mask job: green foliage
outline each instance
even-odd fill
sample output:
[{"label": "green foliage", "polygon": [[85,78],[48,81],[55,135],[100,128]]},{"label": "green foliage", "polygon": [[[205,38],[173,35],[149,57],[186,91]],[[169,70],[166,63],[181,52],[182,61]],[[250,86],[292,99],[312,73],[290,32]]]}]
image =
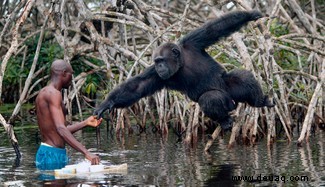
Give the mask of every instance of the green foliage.
[{"label": "green foliage", "polygon": [[126,67],[126,69],[130,70],[134,64],[136,62],[134,61],[130,61],[128,60],[125,67]]},{"label": "green foliage", "polygon": [[270,30],[271,34],[277,37],[288,34],[289,33],[289,29],[287,24],[285,24],[281,23],[278,19],[274,19],[271,21]]},{"label": "green foliage", "polygon": [[[277,62],[283,69],[292,70],[300,70],[299,62],[297,54],[296,54],[291,51],[287,51],[289,50],[275,48],[274,57]],[[289,34],[289,29],[287,24],[280,23],[278,19],[275,19],[271,21],[270,31],[274,36],[278,37],[284,35]],[[307,57],[301,55],[301,63],[302,67],[305,64]],[[292,48],[291,44],[279,41],[279,44]]]},{"label": "green foliage", "polygon": [[[86,81],[82,88],[82,91],[86,94],[92,98],[94,98],[97,91],[100,86],[104,76],[106,76],[102,73],[95,73],[87,76]],[[93,68],[87,65],[82,61],[83,59],[83,57],[82,57],[70,62],[75,73],[73,74],[77,75],[83,72],[87,72],[92,70]],[[104,63],[100,60],[92,58],[89,58],[86,60],[96,65],[100,66]]]},{"label": "green foliage", "polygon": [[[300,71],[302,67],[303,68],[308,68],[307,61],[308,55],[307,57],[305,53],[300,54],[300,59],[298,59],[298,55],[292,51],[288,50],[284,48],[275,48],[274,55],[274,57],[277,63],[282,69],[287,70],[291,70]],[[306,85],[300,82],[297,82],[295,86],[293,91],[290,92],[290,101],[300,103],[308,103],[312,95],[312,90],[306,89]],[[289,34],[289,29],[287,24],[285,24],[281,23],[278,19],[273,19],[270,27],[270,31],[274,36],[278,37],[284,35]],[[292,44],[280,41],[278,41],[278,43],[284,46],[291,48],[296,48]],[[278,83],[275,82],[274,86],[275,90],[278,90]]]},{"label": "green foliage", "polygon": [[83,89],[86,94],[92,97],[96,94],[97,89],[98,85],[98,81],[99,82],[97,77],[93,76],[88,76],[86,82],[85,86],[84,84],[84,89]]},{"label": "green foliage", "polygon": [[281,50],[276,50],[274,54],[275,59],[280,66],[284,69],[293,70],[298,70],[299,68],[298,60],[296,55],[291,52],[286,50],[280,49]]},{"label": "green foliage", "polygon": [[17,58],[11,58],[8,63],[6,69],[6,71],[4,77],[4,84],[12,86],[15,85],[17,86],[19,83],[19,81],[20,77],[25,78],[27,77],[28,73],[27,69],[23,69],[21,72],[21,59]]},{"label": "green foliage", "polygon": [[295,89],[291,92],[290,93],[290,100],[298,103],[307,104],[310,100],[313,94],[313,90],[312,90],[305,86],[307,85],[301,82],[297,82],[295,85]]},{"label": "green foliage", "polygon": [[[300,71],[301,67],[306,67],[307,59],[308,58],[305,54],[301,54],[300,56],[300,60],[301,66],[300,68],[299,61],[297,54],[296,54],[291,51],[290,51],[283,49],[275,49],[274,56],[275,59],[278,65],[284,69],[289,70],[295,70]],[[290,45],[288,44],[282,44],[288,46],[290,47]]]},{"label": "green foliage", "polygon": [[[38,65],[41,66],[49,62],[53,62],[53,60],[58,59],[60,59],[64,57],[64,52],[60,45],[54,41],[53,42],[52,38],[47,39],[47,37],[44,37],[41,47],[40,52],[38,59]],[[36,37],[31,38],[25,42],[25,44],[28,48],[28,53],[27,51],[28,57],[27,55],[27,60],[26,64],[32,64],[35,54],[37,46],[38,41],[39,39],[39,35],[35,36]]]},{"label": "green foliage", "polygon": [[15,107],[15,105],[13,104],[2,104],[0,107],[0,113],[5,116],[10,115],[14,109]]},{"label": "green foliage", "polygon": [[237,67],[240,67],[241,65],[237,60],[231,57],[230,57],[227,55],[223,53],[224,54],[221,54],[216,60],[220,63],[225,64],[229,63],[227,64],[231,64]]},{"label": "green foliage", "polygon": [[[15,56],[12,56],[8,62],[4,75],[3,84],[4,90],[9,91],[2,94],[5,103],[12,102],[18,100],[19,94],[18,95],[19,88],[19,82],[22,77],[22,84],[24,84],[28,75],[34,59],[38,41],[39,39],[39,35],[31,38],[25,41],[24,45],[25,44],[27,48],[26,58],[24,63],[24,67],[21,71],[21,67],[23,59],[23,52]],[[46,65],[47,69],[43,74],[48,74],[50,65],[54,59],[63,58],[63,51],[61,47],[50,39],[48,40],[45,38],[42,44],[40,51],[36,70]]]},{"label": "green foliage", "polygon": [[39,57],[39,62],[52,62],[56,59],[63,59],[64,57],[64,52],[60,45],[56,43],[46,42],[42,45],[40,52],[41,55]]},{"label": "green foliage", "polygon": [[181,93],[178,91],[174,90],[170,90],[169,92],[171,96],[172,94],[174,97],[174,95],[179,98],[183,100],[184,98],[185,100],[185,95]]}]

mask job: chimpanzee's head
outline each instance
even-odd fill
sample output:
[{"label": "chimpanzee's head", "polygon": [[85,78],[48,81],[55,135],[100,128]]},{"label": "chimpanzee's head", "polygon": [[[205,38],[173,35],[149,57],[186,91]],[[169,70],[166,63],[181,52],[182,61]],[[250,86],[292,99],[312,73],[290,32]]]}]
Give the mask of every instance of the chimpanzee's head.
[{"label": "chimpanzee's head", "polygon": [[157,48],[154,52],[153,54],[153,58],[155,65],[155,69],[158,74],[161,78],[165,80],[168,79],[176,73],[182,66],[183,65],[181,51],[178,45],[177,45],[173,43],[165,43]]}]

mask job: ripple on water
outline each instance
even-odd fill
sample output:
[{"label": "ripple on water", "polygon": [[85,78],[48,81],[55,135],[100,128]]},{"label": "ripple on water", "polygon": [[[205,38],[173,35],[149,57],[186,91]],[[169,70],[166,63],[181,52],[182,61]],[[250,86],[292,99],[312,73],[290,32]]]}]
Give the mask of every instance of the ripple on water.
[{"label": "ripple on water", "polygon": [[[126,163],[129,165],[127,175],[118,175],[108,174],[96,179],[77,179],[64,181],[68,183],[93,185],[91,184],[110,185],[121,185],[128,186],[133,185],[148,186],[152,185],[159,186],[232,186],[238,184],[245,186],[253,186],[284,185],[283,183],[269,182],[252,183],[246,182],[233,182],[230,177],[237,176],[282,175],[287,177],[294,176],[308,176],[313,186],[317,186],[324,185],[325,181],[325,164],[325,141],[323,136],[313,137],[308,145],[306,144],[301,148],[297,148],[295,143],[278,142],[270,149],[267,148],[265,140],[263,140],[253,147],[249,146],[237,145],[231,149],[227,148],[228,138],[216,140],[211,148],[211,154],[205,154],[203,150],[206,143],[200,139],[195,148],[189,148],[181,142],[177,142],[177,138],[171,133],[167,139],[162,138],[157,134],[143,134],[139,136],[135,134],[118,139],[111,135],[107,135],[104,130],[101,135],[103,137],[111,137],[103,140],[99,147],[96,143],[96,137],[93,132],[86,132],[82,134],[85,141],[84,145],[92,152],[99,155],[103,163],[111,163],[115,164]],[[15,164],[15,153],[10,145],[1,145],[0,150],[0,182],[13,181],[17,181],[26,186],[33,186],[37,185],[42,186],[50,181],[41,181],[38,177],[41,173],[35,168],[34,159],[38,145],[34,136],[25,135],[25,139],[21,142],[20,146],[22,150],[23,156],[19,164]],[[70,148],[68,149],[73,161],[84,160],[84,156]],[[300,181],[292,183],[285,183],[285,185],[292,186],[308,186],[309,182]]]}]

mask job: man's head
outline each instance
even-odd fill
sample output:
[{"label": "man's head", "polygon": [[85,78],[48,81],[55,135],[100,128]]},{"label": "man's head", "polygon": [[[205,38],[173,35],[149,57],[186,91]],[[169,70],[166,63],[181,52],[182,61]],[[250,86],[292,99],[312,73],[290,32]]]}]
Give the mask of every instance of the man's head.
[{"label": "man's head", "polygon": [[62,86],[62,88],[68,88],[71,84],[72,76],[73,72],[72,68],[70,64],[61,59],[58,59],[53,62],[51,66],[51,80],[59,81],[59,82]]}]

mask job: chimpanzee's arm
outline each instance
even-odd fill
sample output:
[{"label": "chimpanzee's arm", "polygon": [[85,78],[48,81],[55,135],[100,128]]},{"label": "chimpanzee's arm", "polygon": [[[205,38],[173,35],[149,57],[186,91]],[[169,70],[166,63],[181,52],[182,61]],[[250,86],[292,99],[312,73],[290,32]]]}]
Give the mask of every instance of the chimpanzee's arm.
[{"label": "chimpanzee's arm", "polygon": [[224,15],[208,22],[199,28],[191,32],[186,35],[180,40],[180,44],[185,46],[192,46],[198,49],[202,50],[211,45],[217,42],[221,37],[225,37],[240,29],[243,26],[250,21],[259,19],[263,16],[258,10],[254,10],[252,11],[235,11]]},{"label": "chimpanzee's arm", "polygon": [[150,66],[152,67],[147,68],[144,72],[132,78],[121,84],[113,90],[111,91],[106,100],[101,103],[96,109],[94,113],[96,115],[101,116],[104,111],[108,109],[108,110],[112,110],[114,108],[122,108],[130,106],[137,101],[142,98],[153,94],[157,91],[162,89],[164,87],[164,83],[162,79],[158,75],[155,70],[154,66]]}]

